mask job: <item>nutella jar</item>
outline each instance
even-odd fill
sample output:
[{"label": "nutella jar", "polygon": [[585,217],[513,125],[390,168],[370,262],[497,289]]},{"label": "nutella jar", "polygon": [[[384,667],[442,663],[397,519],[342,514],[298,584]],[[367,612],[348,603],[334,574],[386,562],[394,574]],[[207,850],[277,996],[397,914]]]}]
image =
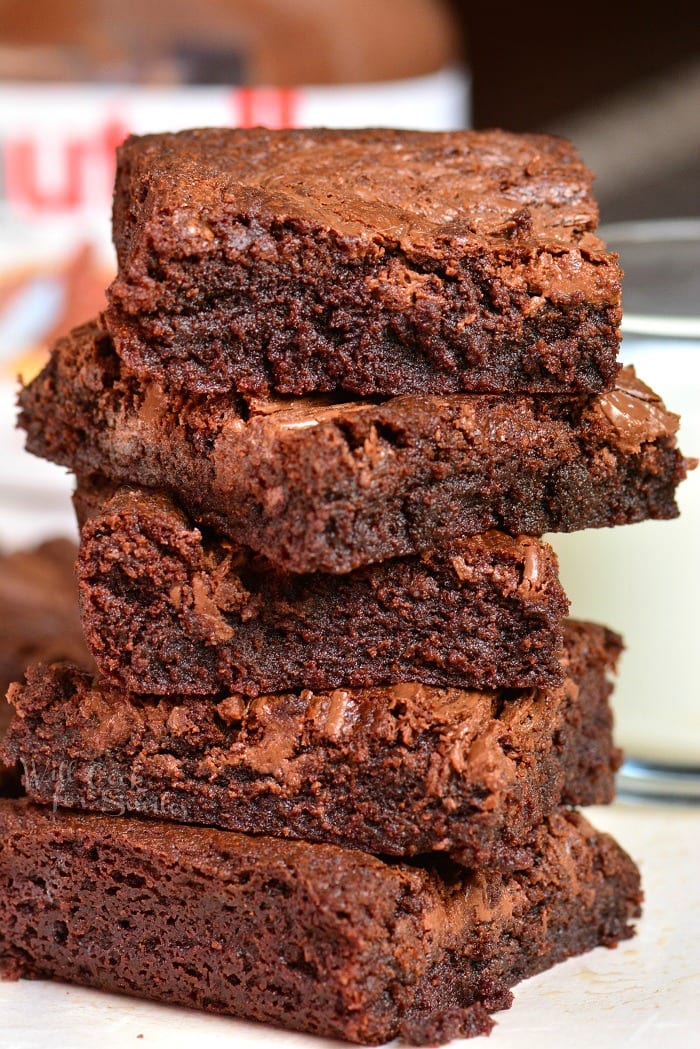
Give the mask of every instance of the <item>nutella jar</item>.
[{"label": "nutella jar", "polygon": [[171,131],[194,126],[396,126],[439,130],[466,126],[469,113],[469,80],[456,46],[457,32],[446,4],[438,0],[211,0],[173,0],[164,8],[129,0],[0,0],[0,452],[0,546],[42,538],[43,534],[74,529],[67,498],[72,482],[58,468],[24,454],[21,434],[14,431],[16,377],[30,378],[41,366],[55,337],[100,311],[114,268],[110,231],[110,211],[116,147],[129,133]]}]

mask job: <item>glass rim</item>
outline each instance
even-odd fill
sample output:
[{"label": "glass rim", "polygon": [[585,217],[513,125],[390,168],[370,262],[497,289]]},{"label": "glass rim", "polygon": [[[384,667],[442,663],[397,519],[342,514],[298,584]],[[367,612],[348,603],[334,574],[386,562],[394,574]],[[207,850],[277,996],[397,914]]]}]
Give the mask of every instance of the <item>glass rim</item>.
[{"label": "glass rim", "polygon": [[[669,242],[689,243],[700,242],[700,217],[681,217],[677,218],[634,220],[601,225],[599,232],[604,241],[615,250],[625,246]],[[621,328],[622,334],[680,339],[700,339],[700,316],[671,316],[630,312],[623,310]]]},{"label": "glass rim", "polygon": [[618,243],[652,243],[662,241],[700,241],[700,217],[689,217],[655,219],[633,220],[602,224],[598,232],[605,241],[614,241]]}]

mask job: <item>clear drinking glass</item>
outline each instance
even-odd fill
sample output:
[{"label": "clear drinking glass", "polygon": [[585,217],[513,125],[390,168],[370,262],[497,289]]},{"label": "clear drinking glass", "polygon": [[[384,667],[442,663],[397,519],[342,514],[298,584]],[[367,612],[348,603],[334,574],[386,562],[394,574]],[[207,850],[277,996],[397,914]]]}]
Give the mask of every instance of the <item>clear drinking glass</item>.
[{"label": "clear drinking glass", "polygon": [[[639,794],[700,798],[700,470],[690,474],[679,490],[679,519],[549,537],[560,558],[562,582],[572,601],[571,615],[603,621],[623,634],[626,646],[613,699],[618,739],[628,758],[619,777],[619,789]],[[700,456],[700,219],[621,223],[601,231],[610,249],[619,251],[624,272],[622,362],[634,364],[641,379],[663,397],[669,409],[681,414],[679,445],[686,456]]]}]

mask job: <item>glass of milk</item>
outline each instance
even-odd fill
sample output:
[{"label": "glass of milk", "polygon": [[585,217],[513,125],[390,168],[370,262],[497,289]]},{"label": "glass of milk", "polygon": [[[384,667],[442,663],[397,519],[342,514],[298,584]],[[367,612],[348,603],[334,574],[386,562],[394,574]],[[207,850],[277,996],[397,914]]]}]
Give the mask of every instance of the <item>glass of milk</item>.
[{"label": "glass of milk", "polygon": [[[562,582],[572,602],[571,615],[601,621],[623,634],[626,646],[613,696],[617,738],[627,757],[619,779],[620,789],[646,794],[700,798],[700,468],[679,487],[678,499],[681,515],[678,519],[547,537],[559,554]],[[682,415],[678,443],[685,456],[700,456],[700,220],[674,220],[619,224],[601,231],[611,249],[619,251],[624,272],[622,362],[634,364],[640,378],[664,398],[667,408]]]}]

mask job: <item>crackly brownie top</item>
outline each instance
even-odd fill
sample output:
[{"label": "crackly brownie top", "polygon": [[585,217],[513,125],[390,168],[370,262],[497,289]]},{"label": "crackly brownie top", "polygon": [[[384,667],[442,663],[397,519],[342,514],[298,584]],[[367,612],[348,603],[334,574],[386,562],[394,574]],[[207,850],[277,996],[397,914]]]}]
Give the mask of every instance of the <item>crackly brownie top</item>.
[{"label": "crackly brownie top", "polygon": [[602,242],[590,233],[597,226],[598,211],[591,193],[591,176],[568,141],[544,135],[515,134],[497,130],[442,133],[377,129],[351,130],[277,130],[256,129],[197,129],[184,132],[131,138],[120,149],[118,183],[133,201],[142,201],[151,188],[161,202],[176,206],[171,216],[187,249],[207,249],[214,235],[209,221],[211,214],[234,206],[239,214],[246,211],[331,229],[351,240],[421,244],[485,243],[491,248],[545,244],[586,248],[594,253],[603,250]]},{"label": "crackly brownie top", "polygon": [[[667,409],[660,396],[637,377],[634,367],[627,364],[618,371],[613,389],[593,398],[578,398],[579,403],[586,403],[589,416],[596,419],[599,425],[609,431],[609,442],[619,447],[621,451],[634,452],[639,450],[641,444],[663,438],[674,438],[679,429],[680,417]],[[282,431],[308,430],[326,423],[350,418],[370,410],[373,403],[370,399],[340,402],[329,396],[319,395],[309,395],[295,398],[251,397],[245,398],[245,412],[248,424],[267,419]],[[438,397],[423,397],[416,400],[417,404],[423,404],[428,415],[437,404]],[[454,404],[461,398],[464,404],[476,403],[480,395],[453,395]],[[153,408],[158,400],[165,397],[159,387],[151,393],[149,406]],[[557,403],[561,406],[567,405],[567,398],[561,397]],[[575,397],[568,400],[572,406],[578,402]],[[508,398],[502,397],[503,403],[508,404]]]}]

